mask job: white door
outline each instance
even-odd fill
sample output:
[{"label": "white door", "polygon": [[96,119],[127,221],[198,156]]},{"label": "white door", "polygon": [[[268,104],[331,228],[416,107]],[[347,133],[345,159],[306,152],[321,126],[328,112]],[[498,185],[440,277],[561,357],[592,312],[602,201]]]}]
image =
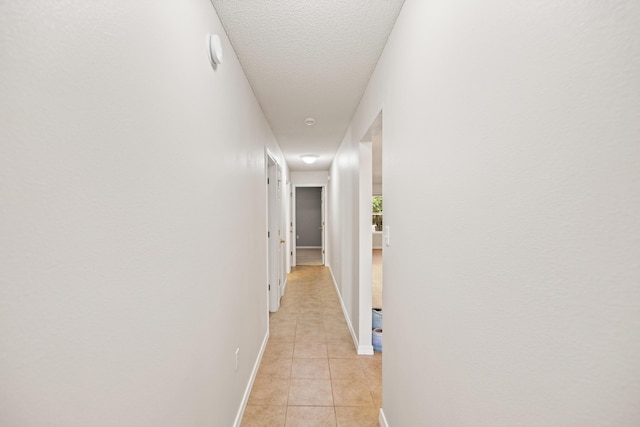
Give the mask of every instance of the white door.
[{"label": "white door", "polygon": [[285,233],[284,218],[283,211],[284,213],[283,200],[284,202],[283,192],[282,171],[279,165],[277,165],[277,225],[278,247],[277,265],[278,273],[278,307],[284,292],[284,280],[286,276],[285,259],[286,244]]},{"label": "white door", "polygon": [[268,228],[267,232],[268,244],[268,282],[269,304],[269,311],[274,312],[279,310],[281,292],[280,265],[281,256],[280,231],[280,202],[281,198],[279,188],[279,167],[269,156],[268,163],[267,181],[268,205]]},{"label": "white door", "polygon": [[322,261],[322,265],[326,265],[325,252],[325,233],[326,229],[325,222],[325,198],[326,188],[321,186],[321,241]]},{"label": "white door", "polygon": [[290,239],[289,242],[290,253],[288,254],[290,257],[290,266],[293,267],[296,265],[295,260],[294,253],[296,241],[294,234],[294,229],[295,207],[295,202],[294,195],[293,184],[290,183],[288,188],[289,194],[289,220],[290,218],[289,227],[289,233],[288,235]]}]

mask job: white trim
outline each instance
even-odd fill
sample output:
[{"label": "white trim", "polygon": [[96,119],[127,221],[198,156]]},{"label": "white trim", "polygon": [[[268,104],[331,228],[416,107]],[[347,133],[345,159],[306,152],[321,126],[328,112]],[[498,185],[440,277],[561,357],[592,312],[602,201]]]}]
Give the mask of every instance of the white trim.
[{"label": "white trim", "polygon": [[285,209],[286,213],[285,218],[285,238],[286,242],[285,246],[286,256],[286,274],[289,274],[293,265],[293,246],[295,245],[295,241],[293,237],[293,213],[292,211],[293,207],[292,186],[290,176],[287,176],[287,187]]},{"label": "white trim", "polygon": [[380,408],[378,422],[379,420],[379,426],[382,427],[389,427],[389,425],[384,414],[383,408]]},{"label": "white trim", "polygon": [[347,324],[353,340],[358,355],[373,355],[374,353],[373,346],[370,344],[360,345],[356,335],[353,328],[352,324],[345,306],[334,275],[330,265],[326,265],[329,269],[335,288],[339,298],[345,320]]},{"label": "white trim", "polygon": [[[294,183],[292,178],[291,183],[291,196],[290,205],[292,217],[290,218],[292,246],[291,247],[291,267],[297,266],[297,249],[315,249],[319,248],[324,251],[322,254],[323,265],[326,265],[328,258],[328,247],[326,239],[327,221],[328,216],[327,211],[326,195],[328,186],[327,182],[318,184],[308,183],[299,184]],[[322,246],[297,246],[296,211],[297,204],[296,189],[299,188],[321,188],[321,216],[324,223],[322,233]]]},{"label": "white trim", "polygon": [[357,353],[358,351],[358,355],[373,355],[374,353],[373,346],[371,345],[359,345],[358,348]]},{"label": "white trim", "polygon": [[[352,324],[345,306],[334,275],[332,270],[330,266],[326,265],[329,269],[332,279],[335,288],[338,295],[343,314],[351,335],[356,349],[359,355],[360,353],[360,348],[357,337],[354,331]],[[371,353],[361,353],[364,354],[373,354],[373,347],[371,346]]]},{"label": "white trim", "polygon": [[357,239],[358,249],[358,338],[360,343],[359,354],[373,354],[372,339],[371,335],[372,325],[372,273],[373,261],[372,256],[373,238],[371,225],[372,187],[372,142],[360,142],[358,147],[359,153],[359,161],[358,206],[360,211],[358,216],[359,220],[357,225],[358,233]]},{"label": "white trim", "polygon": [[[266,206],[267,232],[266,242],[267,246],[267,290],[269,305],[269,312],[278,312],[280,305],[280,301],[285,292],[283,287],[287,272],[287,263],[286,258],[288,254],[286,245],[282,246],[286,241],[286,208],[285,203],[286,197],[283,193],[283,183],[284,174],[281,166],[277,159],[271,152],[268,147],[265,147],[265,169],[267,202]],[[270,285],[274,286],[273,292]],[[269,185],[270,180],[274,181]]]},{"label": "white trim", "polygon": [[269,330],[268,328],[263,340],[257,359],[255,363],[248,383],[244,393],[242,401],[237,413],[236,418],[233,425],[235,427],[240,427],[241,423],[248,401],[260,364],[268,341],[269,335]]},{"label": "white trim", "polygon": [[284,296],[287,284],[288,284],[288,276],[285,276],[285,279],[283,283],[282,290],[282,296]]}]

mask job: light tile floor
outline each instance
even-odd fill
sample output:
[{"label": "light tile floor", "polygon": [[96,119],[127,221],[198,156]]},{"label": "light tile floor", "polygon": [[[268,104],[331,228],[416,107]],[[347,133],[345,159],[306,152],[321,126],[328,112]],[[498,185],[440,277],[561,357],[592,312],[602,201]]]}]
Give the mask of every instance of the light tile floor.
[{"label": "light tile floor", "polygon": [[289,276],[286,290],[279,312],[270,314],[270,336],[243,418],[242,427],[263,426],[309,427],[318,426],[378,426],[378,415],[382,397],[382,383],[381,379],[382,361],[381,353],[376,353],[372,356],[358,356],[345,320],[329,271],[325,266],[299,266],[294,268]]}]

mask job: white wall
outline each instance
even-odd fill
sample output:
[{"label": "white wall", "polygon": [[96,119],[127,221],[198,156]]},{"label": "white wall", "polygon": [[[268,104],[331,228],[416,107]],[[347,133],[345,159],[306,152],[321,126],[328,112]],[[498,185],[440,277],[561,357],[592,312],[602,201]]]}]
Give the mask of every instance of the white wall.
[{"label": "white wall", "polygon": [[323,186],[327,185],[328,179],[328,171],[291,171],[291,181],[293,185],[304,186]]},{"label": "white wall", "polygon": [[[284,162],[267,123],[210,3],[206,0],[87,3],[36,0],[0,3],[0,266],[0,426],[193,426],[232,425],[267,328],[266,251],[266,223],[265,144]],[[208,61],[204,36],[212,32],[222,35],[225,62],[214,72]],[[240,369],[234,373],[234,350],[240,346]]]},{"label": "white wall", "polygon": [[[327,198],[327,233],[328,261],[346,312],[346,316],[354,334],[358,334],[359,328],[359,232],[358,226],[359,222],[359,142],[359,138],[354,138],[350,128],[337,152],[329,172],[330,177]],[[353,338],[357,341],[357,335]]]},{"label": "white wall", "polygon": [[[640,113],[640,3],[630,0],[614,2],[463,2],[407,0],[331,171],[331,184],[341,190],[334,200],[341,203],[353,191],[348,172],[354,144],[383,107],[384,220],[391,228],[391,247],[385,247],[384,270],[385,331],[383,361],[383,408],[389,425],[462,426],[636,426],[640,424],[640,310]],[[355,196],[350,207],[333,205],[331,218],[354,210]]]}]

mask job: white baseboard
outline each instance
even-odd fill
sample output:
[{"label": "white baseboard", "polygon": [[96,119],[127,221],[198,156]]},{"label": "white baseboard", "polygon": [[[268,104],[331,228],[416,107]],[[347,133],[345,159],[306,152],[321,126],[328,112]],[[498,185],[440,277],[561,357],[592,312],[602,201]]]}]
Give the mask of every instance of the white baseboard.
[{"label": "white baseboard", "polygon": [[[355,333],[350,319],[340,292],[334,275],[332,270],[330,266],[326,265],[329,269],[336,291],[338,295],[343,314],[347,324],[353,340],[355,347],[359,355],[359,345],[357,337]],[[371,347],[373,353],[373,348],[371,345]]]},{"label": "white baseboard", "polygon": [[288,281],[287,282],[287,278],[286,276],[282,287],[282,296],[283,298],[285,294],[286,288]]},{"label": "white baseboard", "polygon": [[329,268],[336,292],[338,293],[339,298],[343,313],[357,351],[357,355],[374,355],[373,345],[359,345],[359,341],[354,331],[353,326],[349,317],[340,292],[334,275],[330,266],[331,265],[324,265]]},{"label": "white baseboard", "polygon": [[382,427],[389,427],[389,425],[384,414],[383,408],[380,408],[378,422],[379,420],[379,426]]},{"label": "white baseboard", "polygon": [[358,348],[358,355],[373,355],[374,353],[373,346],[371,345],[359,345]]},{"label": "white baseboard", "polygon": [[237,413],[236,418],[233,425],[235,427],[240,427],[241,423],[247,404],[259,367],[268,341],[269,335],[269,331],[268,328],[264,338],[256,361],[254,364],[252,372],[248,383],[244,393],[242,401]]}]

